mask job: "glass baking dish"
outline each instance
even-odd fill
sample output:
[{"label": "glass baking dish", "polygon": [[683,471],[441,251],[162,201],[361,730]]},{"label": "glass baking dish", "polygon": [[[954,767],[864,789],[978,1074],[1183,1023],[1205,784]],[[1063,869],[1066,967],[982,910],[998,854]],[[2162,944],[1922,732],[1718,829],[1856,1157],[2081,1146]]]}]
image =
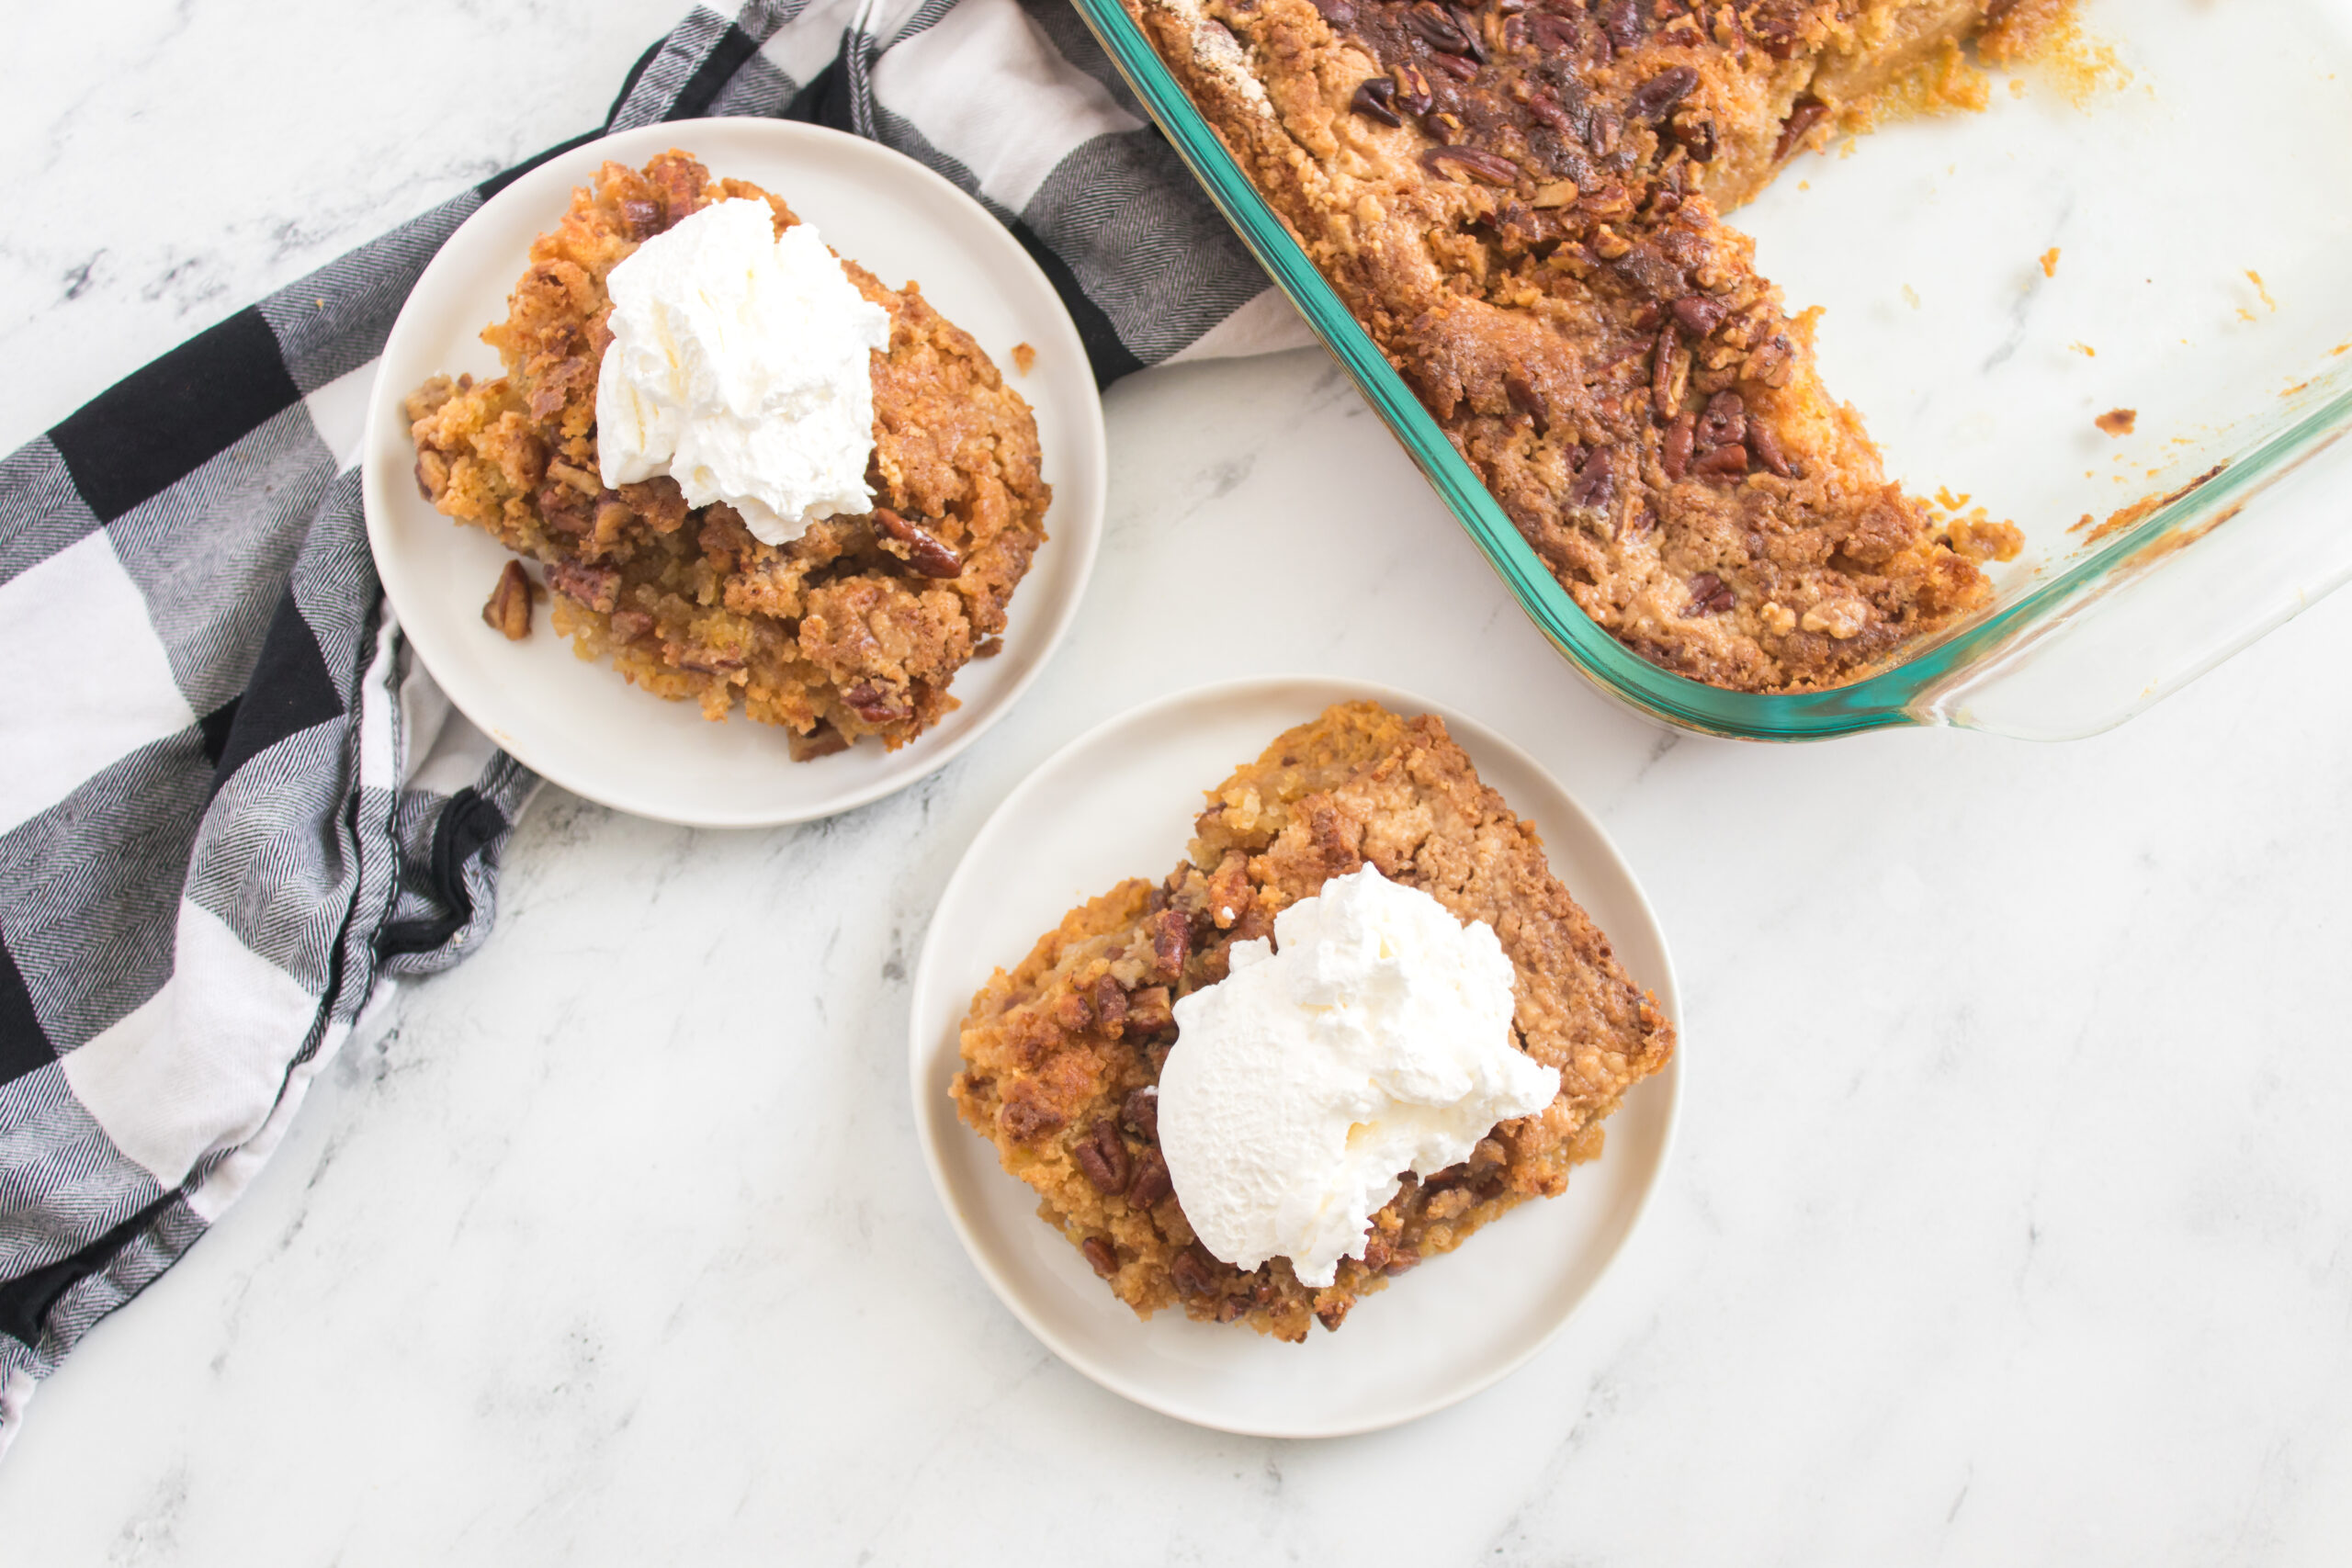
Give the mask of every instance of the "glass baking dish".
[{"label": "glass baking dish", "polygon": [[[1894,477],[1913,493],[2019,525],[2027,542],[2019,559],[1995,568],[1992,606],[1872,677],[1826,692],[1766,695],[1714,689],[1652,666],[1598,627],[1558,583],[1257,192],[1118,0],[1073,0],[1129,84],[1234,228],[1377,410],[1540,628],[1577,670],[1643,713],[1702,732],[1752,739],[1808,739],[1902,724],[1951,724],[2044,739],[2109,728],[2184,684],[2352,577],[2352,506],[2320,491],[2325,477],[2352,484],[2352,444],[2297,482],[2300,497],[2261,495],[2352,429],[2352,0],[2086,0],[2068,62],[1995,77],[1986,110],[1901,121],[1790,164],[1768,192],[1733,216],[1793,310],[1826,306],[1816,337],[1826,386],[1860,409]],[[2111,435],[2094,420],[2125,407],[2136,415],[2129,434]]]}]

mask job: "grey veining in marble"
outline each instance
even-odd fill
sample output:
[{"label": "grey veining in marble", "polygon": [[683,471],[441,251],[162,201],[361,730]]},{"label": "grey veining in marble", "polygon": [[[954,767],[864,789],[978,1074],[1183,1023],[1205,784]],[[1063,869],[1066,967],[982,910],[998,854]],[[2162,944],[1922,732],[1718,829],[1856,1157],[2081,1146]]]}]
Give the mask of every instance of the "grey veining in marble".
[{"label": "grey veining in marble", "polygon": [[[334,1064],[271,1168],[181,1268],[98,1331],[40,1395],[0,1478],[0,1560],[18,1563],[1267,1561],[1521,1564],[2331,1563],[2352,1548],[2352,1098],[2346,887],[2352,866],[2352,595],[2328,602],[2119,732],[2058,747],[1934,731],[1775,750],[1667,734],[1613,709],[1552,656],[1358,399],[1318,355],[1137,377],[1108,398],[1114,475],[1102,563],[1068,647],[1007,722],[923,786],[829,823],[769,832],[691,833],[546,794],[508,852],[504,922],[475,960],[407,995],[390,1033]],[[908,975],[934,896],[987,813],[1049,750],[1101,718],[1181,685],[1264,670],[1336,671],[1417,689],[1485,718],[1526,747],[1604,820],[1661,912],[1688,994],[1686,1111],[1676,1159],[1645,1229],[1569,1330],[1525,1370],[1468,1404],[1398,1431],[1313,1445],[1225,1438],[1134,1409],[1059,1364],[994,1302],[936,1208],[905,1103]],[[594,116],[669,5],[480,8],[443,1],[397,9],[127,6],[96,35],[55,11],[0,68],[0,168],[16,218],[0,235],[0,439],[12,444],[222,311]]]}]

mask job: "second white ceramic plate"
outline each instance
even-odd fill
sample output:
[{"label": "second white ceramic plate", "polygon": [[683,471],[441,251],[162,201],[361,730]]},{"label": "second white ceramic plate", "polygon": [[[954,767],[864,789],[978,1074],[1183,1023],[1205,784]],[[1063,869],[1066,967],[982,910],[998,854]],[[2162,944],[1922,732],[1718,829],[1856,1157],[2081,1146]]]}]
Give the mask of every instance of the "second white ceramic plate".
[{"label": "second white ceramic plate", "polygon": [[978,834],[943,894],[924,945],[912,998],[912,1084],[918,1128],[941,1199],[974,1261],[1005,1304],[1053,1350],[1097,1382],[1144,1405],[1202,1426],[1256,1435],[1313,1438],[1367,1431],[1410,1420],[1484,1389],[1536,1353],[1592,1289],[1640,1220],[1668,1156],[1678,1107],[1681,1056],[1632,1091],[1610,1122],[1602,1158],[1577,1169],[1563,1198],[1525,1205],[1360,1304],[1340,1330],[1286,1346],[1238,1326],[1204,1325],[1167,1311],[1144,1323],[1115,1299],[1061,1235],[1037,1219],[1033,1190],[1001,1169],[994,1147],[960,1123],[947,1090],[959,1066],[958,1027],[974,993],[995,967],[1011,967],[1073,907],[1130,875],[1162,876],[1181,859],[1206,791],[1289,728],[1340,701],[1372,698],[1402,714],[1438,713],[1491,786],[1541,831],[1554,872],[1609,936],[1622,963],[1679,1026],[1683,1015],[1665,938],[1642,892],[1601,829],[1533,761],[1477,722],[1405,693],[1329,678],[1274,677],[1222,684],[1172,696],[1124,715],[1070,744],[1018,786]]},{"label": "second white ceramic plate", "polygon": [[[369,408],[363,489],[371,545],[387,593],[412,643],[458,709],[523,762],[577,793],[633,814],[701,826],[754,826],[811,819],[859,806],[903,787],[949,761],[1013,704],[1060,642],[1089,577],[1101,531],[1106,468],[1101,404],[1080,339],[1051,285],[1012,235],[977,203],[938,175],[882,145],[813,126],[763,118],[660,123],[574,148],[515,180],[464,223],[425,270],[389,336]],[[965,666],[952,686],[963,706],[896,753],[870,741],[831,757],[793,763],[783,730],[736,716],[713,724],[693,705],[665,702],[628,685],[605,663],[580,660],[540,615],[531,637],[512,644],[481,622],[480,610],[509,553],[480,530],[455,525],[419,495],[402,401],[434,373],[498,375],[499,363],[478,333],[506,314],[506,296],[526,269],[531,239],[560,220],[571,192],[608,159],[638,166],[672,146],[692,152],[718,176],[749,179],[778,194],[831,245],[895,287],[913,278],[939,311],[971,333],[1036,413],[1044,477],[1053,487],[1048,536],[1012,604],[1001,653]],[[1023,377],[1011,351],[1023,342],[1037,351],[1034,369]]]}]

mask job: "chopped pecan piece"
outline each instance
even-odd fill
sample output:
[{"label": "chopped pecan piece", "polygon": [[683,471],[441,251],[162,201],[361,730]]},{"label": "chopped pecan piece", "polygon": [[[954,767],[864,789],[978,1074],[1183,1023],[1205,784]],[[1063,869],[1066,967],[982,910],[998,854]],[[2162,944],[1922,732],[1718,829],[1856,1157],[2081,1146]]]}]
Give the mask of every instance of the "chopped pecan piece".
[{"label": "chopped pecan piece", "polygon": [[1771,427],[1768,423],[1751,420],[1747,423],[1746,434],[1747,444],[1757,460],[1774,475],[1783,478],[1792,477],[1793,469],[1784,454]]},{"label": "chopped pecan piece", "polygon": [[1027,1100],[1014,1100],[1007,1102],[1000,1112],[999,1123],[1007,1134],[1019,1143],[1028,1143],[1060,1127],[1065,1120],[1061,1114]]},{"label": "chopped pecan piece", "polygon": [[1692,599],[1681,613],[1687,617],[1722,613],[1732,608],[1736,600],[1732,590],[1714,572],[1701,572],[1691,578],[1689,585]]},{"label": "chopped pecan piece", "polygon": [[1634,90],[1626,101],[1627,111],[1635,118],[1655,123],[1664,120],[1672,110],[1697,87],[1700,80],[1698,72],[1690,65],[1676,65],[1650,78]]},{"label": "chopped pecan piece", "polygon": [[1172,1183],[1163,1156],[1157,1147],[1148,1147],[1136,1158],[1135,1173],[1125,1195],[1128,1205],[1138,1210],[1148,1210],[1172,1195]]},{"label": "chopped pecan piece", "polygon": [[1181,1295],[1189,1296],[1198,1295],[1216,1288],[1220,1273],[1229,1271],[1227,1266],[1217,1260],[1195,1241],[1175,1256],[1169,1267],[1170,1281]]},{"label": "chopped pecan piece", "polygon": [[909,709],[893,700],[885,690],[871,681],[856,682],[842,693],[843,703],[861,718],[871,724],[887,724],[907,716]]},{"label": "chopped pecan piece", "polygon": [[589,566],[571,561],[556,561],[548,565],[547,571],[549,587],[587,608],[608,614],[616,606],[620,581],[619,571],[611,569]]},{"label": "chopped pecan piece", "polygon": [[514,642],[526,638],[530,633],[533,600],[540,592],[516,558],[507,560],[481,612],[483,622]]},{"label": "chopped pecan piece", "polygon": [[934,579],[951,579],[960,576],[965,563],[961,554],[936,537],[932,532],[908,520],[891,508],[876,506],[872,514],[876,525],[888,539],[901,547],[900,552],[919,574]]},{"label": "chopped pecan piece", "polygon": [[1150,986],[1136,989],[1127,998],[1128,1010],[1126,1026],[1129,1035],[1148,1036],[1162,1032],[1172,1025],[1172,1008],[1166,986]]},{"label": "chopped pecan piece", "polygon": [[1182,912],[1170,908],[1155,916],[1152,930],[1156,975],[1171,980],[1180,977],[1191,949],[1191,923]]},{"label": "chopped pecan piece", "polygon": [[1157,1142],[1157,1108],[1158,1095],[1156,1086],[1146,1085],[1130,1091],[1123,1100],[1120,1115],[1122,1123],[1148,1142]]},{"label": "chopped pecan piece", "polygon": [[1829,115],[1828,107],[1819,99],[1807,96],[1797,98],[1783,124],[1772,156],[1775,163],[1786,160],[1810,132]]},{"label": "chopped pecan piece", "polygon": [[1100,1277],[1107,1279],[1116,1273],[1119,1266],[1114,1247],[1105,1236],[1088,1236],[1080,1245],[1080,1250],[1090,1265]]},{"label": "chopped pecan piece", "polygon": [[1662,466],[1670,482],[1678,482],[1684,478],[1693,456],[1695,445],[1695,415],[1686,411],[1676,417],[1668,428],[1661,456]]}]

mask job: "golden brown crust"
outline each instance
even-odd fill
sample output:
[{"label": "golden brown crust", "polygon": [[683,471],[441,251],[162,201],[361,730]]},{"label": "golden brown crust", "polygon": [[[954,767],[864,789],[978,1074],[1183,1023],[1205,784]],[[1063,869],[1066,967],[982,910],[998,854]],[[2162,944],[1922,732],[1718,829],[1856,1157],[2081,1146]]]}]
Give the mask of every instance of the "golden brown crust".
[{"label": "golden brown crust", "polygon": [[716,720],[740,704],[749,717],[791,728],[796,758],[823,754],[872,734],[895,750],[955,707],[948,682],[1005,627],[1007,606],[1045,533],[1050,489],[1041,479],[1035,416],[971,338],[928,306],[914,283],[891,290],[854,261],[842,261],[851,281],[892,317],[890,347],[873,360],[876,451],[866,477],[878,500],[873,514],[828,518],[781,547],[760,543],[724,503],[692,512],[666,476],[612,491],[600,483],[594,423],[597,364],[610,338],[605,278],[640,243],[707,203],[739,197],[767,200],[780,231],[798,221],[781,199],[742,180],[713,182],[699,162],[673,149],[637,171],[608,162],[574,197],[560,226],[537,239],[505,320],[484,331],[507,373],[486,383],[437,377],[409,400],[420,487],[442,512],[548,565],[553,624],[586,659],[608,655],[626,678],[665,698],[696,701]]},{"label": "golden brown crust", "polygon": [[[1213,792],[1183,863],[1159,885],[1131,879],[1070,913],[1011,974],[999,970],[975,998],[961,1033],[965,1068],[951,1089],[964,1121],[996,1144],[1004,1168],[1039,1191],[1041,1217],[1062,1231],[1138,1314],[1177,1305],[1203,1321],[1239,1322],[1287,1340],[1303,1338],[1313,1320],[1335,1328],[1357,1299],[1527,1199],[1563,1191],[1569,1168],[1600,1153],[1602,1122],[1634,1083],[1665,1066],[1675,1031],[1616,961],[1607,941],[1550,872],[1538,836],[1487,785],[1436,716],[1405,719],[1372,703],[1344,704],[1290,731]],[[1222,978],[1232,941],[1269,935],[1277,911],[1369,861],[1391,879],[1431,894],[1461,919],[1491,924],[1516,970],[1515,1042],[1563,1077],[1560,1096],[1540,1115],[1501,1123],[1465,1164],[1407,1187],[1377,1217],[1365,1260],[1342,1259],[1333,1286],[1305,1287],[1283,1258],[1245,1274],[1199,1247],[1159,1163],[1150,1095],[1173,1041],[1171,999]]]},{"label": "golden brown crust", "polygon": [[1131,12],[1255,183],[1564,586],[1602,626],[1656,663],[1720,686],[1765,692],[1824,687],[1856,679],[1988,600],[1976,561],[1951,548],[1925,505],[1889,482],[1855,412],[1829,397],[1815,373],[1810,313],[1792,316],[1716,209],[1751,196],[1797,150],[1868,118],[1878,96],[1900,83],[1949,71],[1952,51],[1997,16],[1999,47],[2014,53],[2032,28],[1999,0],[1126,0]]}]

